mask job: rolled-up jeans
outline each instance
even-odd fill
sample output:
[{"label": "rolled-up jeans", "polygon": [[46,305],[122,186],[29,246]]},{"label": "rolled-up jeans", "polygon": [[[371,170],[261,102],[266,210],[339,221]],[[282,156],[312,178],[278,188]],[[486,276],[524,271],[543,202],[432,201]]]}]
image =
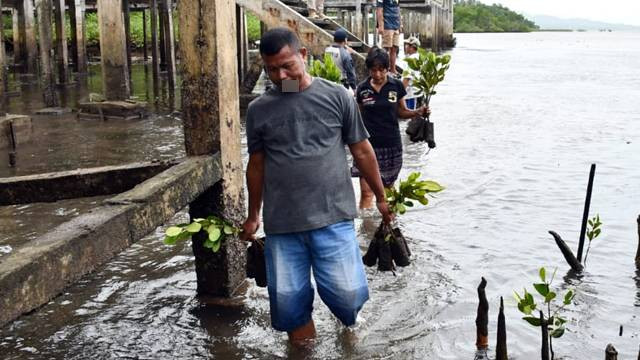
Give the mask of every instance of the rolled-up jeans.
[{"label": "rolled-up jeans", "polygon": [[313,308],[314,290],[311,283],[310,275],[312,270],[321,300],[325,303],[333,314],[346,326],[354,325],[358,313],[369,297],[367,282],[360,251],[356,238],[353,220],[348,220],[317,229],[294,233],[267,235],[265,246],[265,255],[272,327],[277,330],[290,332],[310,322]]},{"label": "rolled-up jeans", "polygon": [[307,0],[307,5],[309,10],[314,10],[319,13],[323,13],[324,7],[324,0]]}]

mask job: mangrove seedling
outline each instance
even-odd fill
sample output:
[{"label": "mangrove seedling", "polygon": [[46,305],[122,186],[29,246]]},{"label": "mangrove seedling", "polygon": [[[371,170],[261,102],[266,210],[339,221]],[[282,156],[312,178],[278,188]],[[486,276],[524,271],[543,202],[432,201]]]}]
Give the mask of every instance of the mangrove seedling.
[{"label": "mangrove seedling", "polygon": [[[548,342],[551,353],[551,359],[554,360],[554,353],[552,343],[552,338],[559,338],[565,333],[565,324],[567,321],[561,314],[566,307],[571,304],[575,296],[575,291],[571,288],[563,295],[561,305],[556,304],[557,294],[552,288],[551,285],[555,277],[557,268],[550,279],[547,282],[546,271],[543,266],[539,270],[539,275],[541,282],[532,284],[536,291],[542,297],[542,301],[539,306],[535,300],[533,294],[524,289],[524,293],[521,295],[514,291],[515,297],[517,304],[518,310],[525,315],[522,319],[533,326],[538,327],[545,325],[545,330],[548,330]],[[536,316],[536,310],[540,310],[540,316]]]},{"label": "mangrove seedling", "polygon": [[226,237],[239,234],[240,230],[227,221],[215,216],[209,216],[206,218],[196,218],[191,223],[178,225],[169,227],[165,233],[164,243],[168,245],[173,245],[180,241],[185,240],[197,233],[204,230],[208,235],[203,246],[210,249],[215,253],[219,250],[222,242]]},{"label": "mangrove seedling", "polygon": [[587,237],[589,241],[587,249],[585,255],[584,263],[586,266],[587,259],[591,244],[592,240],[596,238],[600,235],[601,231],[601,226],[602,224],[599,217],[599,214],[598,214],[588,221]]},{"label": "mangrove seedling", "polygon": [[[418,50],[419,54],[418,58],[407,58],[406,60],[410,69],[417,73],[418,76],[412,81],[412,86],[418,89],[416,95],[424,97],[426,106],[428,105],[432,95],[436,94],[435,88],[437,84],[444,80],[444,76],[450,65],[451,55],[438,55],[420,48]],[[408,70],[406,70],[404,75],[408,74]]]},{"label": "mangrove seedling", "polygon": [[337,67],[332,58],[330,54],[324,54],[324,58],[323,61],[318,60],[314,60],[312,65],[309,70],[310,75],[313,76],[323,78],[334,83],[341,84],[341,70]]},{"label": "mangrove seedling", "polygon": [[[374,266],[377,262],[379,271],[391,271],[395,268],[394,264],[403,267],[410,264],[409,258],[411,254],[406,241],[399,228],[395,228],[382,222],[381,223],[371,241],[367,251],[363,257],[364,264],[368,266]],[[433,196],[430,194],[442,191],[444,187],[434,181],[428,180],[420,180],[420,173],[415,172],[410,174],[406,180],[400,182],[399,186],[385,189],[386,199],[388,203],[390,211],[397,215],[401,215],[405,213],[408,207],[414,207],[414,201],[426,206],[429,202],[428,196]]]}]

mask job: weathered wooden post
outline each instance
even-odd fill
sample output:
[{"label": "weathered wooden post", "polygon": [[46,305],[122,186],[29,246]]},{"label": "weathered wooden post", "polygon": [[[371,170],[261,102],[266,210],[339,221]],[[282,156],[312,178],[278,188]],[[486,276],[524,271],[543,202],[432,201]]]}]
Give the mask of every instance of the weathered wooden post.
[{"label": "weathered wooden post", "polygon": [[[7,81],[6,76],[6,70],[5,66],[6,62],[6,56],[4,44],[4,36],[0,36],[0,116],[5,116],[4,105],[3,107],[4,102],[4,98],[7,90],[6,85]],[[0,16],[2,16],[0,19],[0,25],[2,25],[0,29],[4,29],[4,17],[1,12],[2,6],[2,1],[0,0]]]},{"label": "weathered wooden post", "polygon": [[237,46],[238,54],[237,52],[238,67],[239,83],[242,84],[249,65],[248,64],[249,59],[248,48],[248,40],[247,27],[244,9],[236,4],[236,20],[237,18],[236,26],[237,42]]},{"label": "weathered wooden post", "polygon": [[637,222],[638,241],[638,245],[636,254],[635,259],[636,266],[639,270],[640,268],[640,215],[638,215]]},{"label": "weathered wooden post", "polygon": [[172,94],[176,85],[176,65],[175,42],[173,19],[173,9],[172,0],[161,0],[162,8],[162,13],[164,33],[164,41],[166,60],[166,68],[170,94]]},{"label": "weathered wooden post", "polygon": [[[182,77],[182,119],[184,126],[186,152],[190,156],[220,152],[222,180],[204,193],[190,205],[190,217],[195,218],[216,214],[238,223],[244,218],[243,185],[243,176],[240,146],[240,132],[237,71],[235,32],[228,29],[235,29],[235,13],[234,2],[229,0],[179,0],[178,7],[180,22],[180,42]],[[202,238],[194,238],[192,245],[195,257],[198,295],[231,297],[245,279],[246,245],[237,238],[225,242],[217,254],[202,246]]]},{"label": "weathered wooden post", "polygon": [[483,276],[481,282],[478,287],[477,290],[479,301],[477,310],[476,325],[476,346],[477,350],[484,351],[488,350],[488,319],[489,305],[486,296],[485,287],[486,289],[487,282]]},{"label": "weathered wooden post", "polygon": [[606,347],[605,352],[605,360],[617,360],[618,358],[618,353],[614,346],[612,344],[608,344]]},{"label": "weathered wooden post", "polygon": [[498,318],[497,333],[496,358],[496,360],[508,360],[507,341],[506,325],[505,320],[504,309],[503,296],[500,299],[500,305]]},{"label": "weathered wooden post", "polygon": [[148,58],[148,54],[147,33],[147,24],[146,9],[142,8],[142,12],[143,30],[143,61],[146,62]]},{"label": "weathered wooden post", "polygon": [[159,83],[160,63],[158,31],[159,31],[158,20],[158,7],[157,0],[149,0],[150,14],[151,19],[150,23],[151,27],[151,42],[152,64],[152,69],[154,92],[154,97],[155,95],[157,98]]},{"label": "weathered wooden post", "polygon": [[74,17],[76,26],[75,31],[75,47],[77,51],[75,55],[76,69],[77,73],[84,74],[88,72],[88,65],[86,45],[86,24],[85,20],[86,6],[85,0],[73,0],[75,13]]},{"label": "weathered wooden post", "polygon": [[41,77],[44,103],[46,107],[55,107],[59,105],[59,102],[55,88],[55,77],[53,59],[51,55],[52,45],[51,29],[52,25],[51,21],[52,7],[51,0],[36,0],[36,8],[38,16],[38,25],[40,45],[40,51]]},{"label": "weathered wooden post", "polygon": [[[24,25],[25,61],[24,72],[35,75],[38,70],[38,45],[36,41],[36,36],[34,6],[32,0],[23,0]],[[50,30],[48,30],[50,39]]]},{"label": "weathered wooden post", "polygon": [[65,8],[66,10],[65,0],[55,0],[54,13],[56,37],[55,54],[56,52],[56,60],[58,71],[58,82],[61,84],[66,84],[70,82],[70,76],[68,68],[68,58],[67,41],[65,29]]},{"label": "weathered wooden post", "polygon": [[576,256],[578,261],[581,262],[582,260],[582,256],[587,225],[590,206],[594,177],[596,168],[596,164],[591,164],[587,190],[583,212],[583,217],[581,225],[581,230],[580,234],[577,254]]},{"label": "weathered wooden post", "polygon": [[97,0],[100,37],[100,42],[103,88],[105,100],[124,100],[130,97],[129,75],[128,71],[126,53],[126,45],[124,23],[124,18],[122,10],[122,0]]},{"label": "weathered wooden post", "polygon": [[565,259],[574,271],[579,272],[583,271],[583,266],[577,259],[573,254],[573,253],[568,246],[560,236],[560,235],[553,231],[549,231],[563,255]]},{"label": "weathered wooden post", "polygon": [[548,328],[548,324],[546,320],[544,318],[543,312],[541,311],[540,310],[539,315],[542,341],[541,344],[541,360],[549,360],[549,343]]},{"label": "weathered wooden post", "polygon": [[19,5],[17,9],[12,9],[12,18],[13,40],[13,46],[14,64],[22,63],[23,59],[22,53],[23,47],[23,42],[20,35],[21,34],[19,25],[20,17],[19,12],[21,8]]},{"label": "weathered wooden post", "polygon": [[122,0],[122,9],[124,21],[125,35],[126,50],[127,68],[131,75],[131,44],[130,21],[130,5],[129,0]]}]

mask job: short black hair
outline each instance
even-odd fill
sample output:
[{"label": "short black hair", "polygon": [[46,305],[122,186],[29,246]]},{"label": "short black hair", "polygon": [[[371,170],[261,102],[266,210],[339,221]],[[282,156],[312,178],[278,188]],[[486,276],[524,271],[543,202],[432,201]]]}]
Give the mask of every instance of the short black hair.
[{"label": "short black hair", "polygon": [[385,69],[389,69],[390,65],[390,60],[389,55],[386,50],[376,47],[372,47],[369,51],[366,58],[365,63],[367,69],[371,69],[371,68],[380,66]]},{"label": "short black hair", "polygon": [[272,56],[280,52],[283,47],[288,46],[296,53],[300,48],[300,42],[296,34],[288,28],[278,27],[269,30],[261,36],[259,50],[262,55]]}]

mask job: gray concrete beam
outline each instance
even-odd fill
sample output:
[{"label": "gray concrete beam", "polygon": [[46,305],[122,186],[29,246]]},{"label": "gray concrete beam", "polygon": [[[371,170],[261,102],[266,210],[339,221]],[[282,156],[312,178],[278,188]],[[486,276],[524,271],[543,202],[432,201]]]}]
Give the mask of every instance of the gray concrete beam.
[{"label": "gray concrete beam", "polygon": [[118,253],[168,220],[179,210],[195,199],[204,189],[208,189],[221,179],[219,154],[208,156],[192,157],[177,165],[140,184],[133,189],[111,199],[103,206],[57,227],[38,239],[18,249],[9,255],[0,259],[0,327],[23,314],[33,310],[48,302],[70,284],[100,266]]}]

